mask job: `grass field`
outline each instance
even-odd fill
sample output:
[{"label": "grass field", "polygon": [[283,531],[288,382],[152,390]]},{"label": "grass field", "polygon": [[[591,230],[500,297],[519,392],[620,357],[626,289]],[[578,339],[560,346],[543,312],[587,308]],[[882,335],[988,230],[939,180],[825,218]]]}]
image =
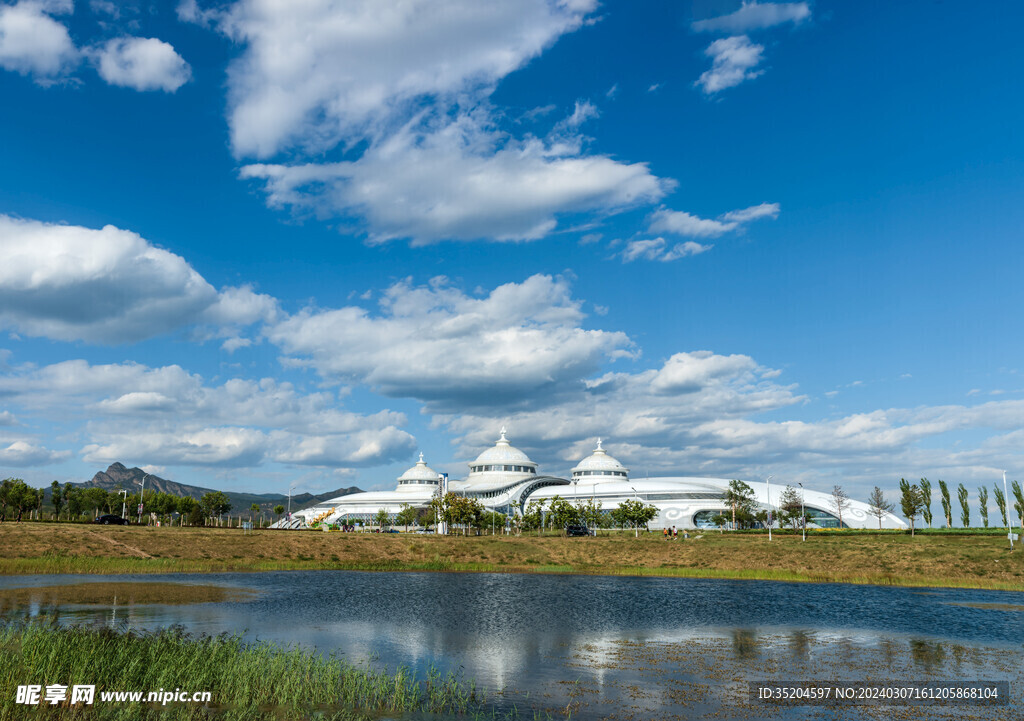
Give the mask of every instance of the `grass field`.
[{"label": "grass field", "polygon": [[[265,643],[246,644],[235,637],[193,638],[172,630],[151,634],[120,633],[86,628],[54,628],[33,625],[0,627],[0,687],[12,691],[0,698],[0,721],[26,718],[79,719],[268,719],[334,719],[338,721],[366,721],[418,712],[469,718],[498,718],[485,710],[485,701],[471,684],[432,672],[419,679],[402,669],[387,674],[357,667],[336,657]],[[32,708],[17,704],[14,689],[20,684],[58,684],[71,688],[75,684],[96,685],[95,703],[70,706],[69,701]],[[210,702],[131,703],[102,702],[101,691],[177,691],[210,693]]]},{"label": "grass field", "polygon": [[636,539],[630,533],[594,538],[484,536],[476,537],[262,530],[245,534],[237,529],[129,527],[42,523],[0,524],[0,574],[225,572],[303,569],[404,570],[607,574],[834,582],[1024,590],[1024,548],[1010,553],[1006,539],[995,536],[818,533],[801,542],[799,535],[775,534],[771,543],[765,535],[710,532],[689,540],[666,541],[656,532]]}]

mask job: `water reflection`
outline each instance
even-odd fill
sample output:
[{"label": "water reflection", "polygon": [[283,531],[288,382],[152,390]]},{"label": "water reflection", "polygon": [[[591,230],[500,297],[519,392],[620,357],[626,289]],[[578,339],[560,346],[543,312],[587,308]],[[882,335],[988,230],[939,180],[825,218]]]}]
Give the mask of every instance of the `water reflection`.
[{"label": "water reflection", "polygon": [[[951,590],[920,594],[905,589],[751,582],[469,574],[288,572],[152,578],[233,586],[258,591],[250,600],[173,606],[114,603],[106,607],[33,604],[4,612],[7,618],[50,615],[62,623],[88,623],[149,630],[177,624],[194,633],[234,633],[337,653],[356,663],[391,669],[405,665],[423,676],[429,667],[462,675],[491,690],[500,704],[574,711],[573,718],[589,718],[604,708],[628,709],[634,717],[713,714],[726,709],[745,717],[804,718],[784,709],[749,707],[747,681],[902,680],[910,669],[949,679],[1011,678],[1020,681],[1019,640],[1024,638],[1024,615],[987,608],[983,605],[1019,601],[1021,594]],[[0,578],[0,586],[41,585],[39,578]]]}]

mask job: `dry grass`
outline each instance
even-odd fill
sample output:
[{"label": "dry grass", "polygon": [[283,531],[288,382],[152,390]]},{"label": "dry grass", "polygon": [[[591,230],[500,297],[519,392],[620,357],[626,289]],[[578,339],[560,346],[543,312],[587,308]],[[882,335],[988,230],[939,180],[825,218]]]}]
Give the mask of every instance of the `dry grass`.
[{"label": "dry grass", "polygon": [[636,539],[630,534],[585,538],[484,536],[480,537],[443,537],[396,534],[347,534],[312,531],[257,531],[245,534],[235,529],[116,527],[98,527],[74,524],[8,523],[0,524],[0,573],[144,573],[246,571],[302,569],[413,570],[568,573],[761,579],[1024,590],[1024,550],[1010,553],[1005,539],[991,536],[908,536],[904,535],[812,534],[804,544],[798,536],[777,534],[770,543],[765,535],[705,533],[699,540],[664,541],[658,533]]}]

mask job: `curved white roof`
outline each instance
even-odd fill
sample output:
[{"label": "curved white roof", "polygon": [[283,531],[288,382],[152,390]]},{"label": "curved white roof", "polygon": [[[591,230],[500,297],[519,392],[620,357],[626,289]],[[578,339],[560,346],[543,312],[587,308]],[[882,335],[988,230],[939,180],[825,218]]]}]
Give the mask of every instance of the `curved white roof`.
[{"label": "curved white roof", "polygon": [[613,478],[617,480],[628,478],[628,468],[624,467],[618,460],[611,456],[603,449],[601,440],[599,437],[594,453],[580,461],[572,471],[573,477],[583,479],[592,476]]},{"label": "curved white roof", "polygon": [[523,451],[510,445],[506,437],[506,429],[502,427],[500,437],[495,446],[484,451],[474,461],[469,464],[471,467],[483,464],[524,464],[535,465]]},{"label": "curved white roof", "polygon": [[429,467],[424,460],[424,456],[421,451],[417,464],[406,471],[397,479],[400,483],[404,481],[426,481],[438,483],[438,473]]}]

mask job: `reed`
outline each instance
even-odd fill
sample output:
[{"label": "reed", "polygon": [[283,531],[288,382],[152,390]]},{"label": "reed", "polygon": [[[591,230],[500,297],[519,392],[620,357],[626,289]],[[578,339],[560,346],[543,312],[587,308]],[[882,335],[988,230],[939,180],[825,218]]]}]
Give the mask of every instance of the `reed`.
[{"label": "reed", "polygon": [[[302,719],[311,718],[347,721],[427,714],[473,718],[499,718],[473,684],[432,670],[420,678],[403,668],[391,674],[359,668],[335,656],[264,642],[246,643],[236,636],[192,637],[175,628],[152,633],[28,624],[0,627],[0,686],[6,690],[0,701],[0,719],[44,718],[49,719]],[[44,705],[35,709],[16,704],[14,690],[20,684],[96,684],[94,705]],[[100,701],[100,691],[153,691],[162,690],[211,691],[213,702],[156,704]]]}]

